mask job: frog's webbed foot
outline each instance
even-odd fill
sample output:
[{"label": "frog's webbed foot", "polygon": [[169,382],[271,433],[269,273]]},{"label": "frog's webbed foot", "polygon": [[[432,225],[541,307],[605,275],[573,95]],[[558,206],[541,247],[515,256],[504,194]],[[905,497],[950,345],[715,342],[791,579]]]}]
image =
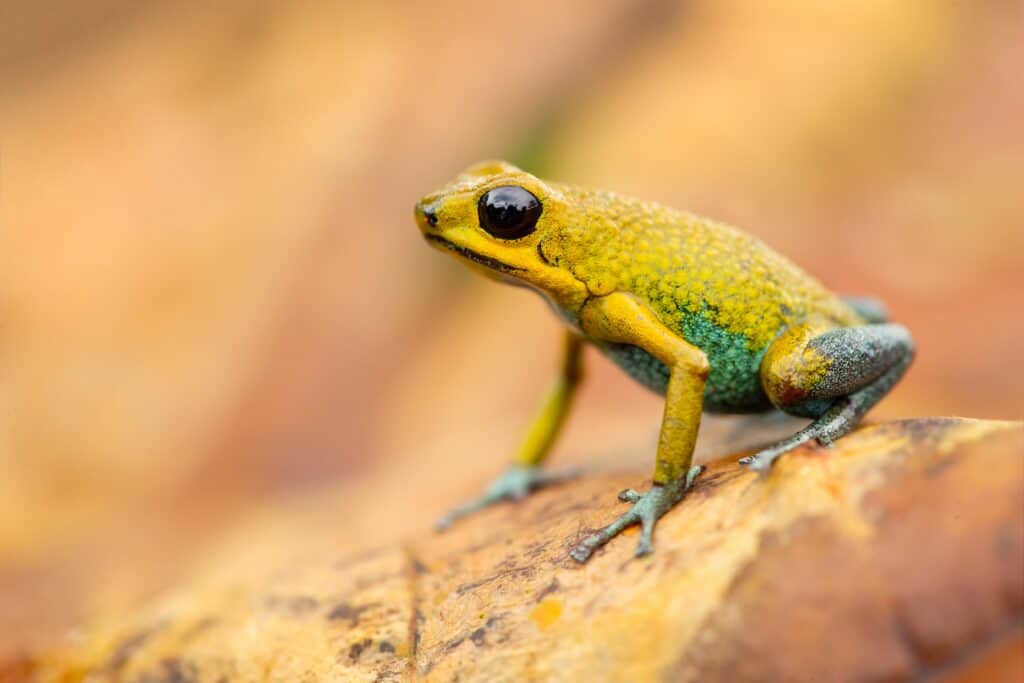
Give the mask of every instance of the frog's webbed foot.
[{"label": "frog's webbed foot", "polygon": [[553,484],[564,482],[579,475],[578,467],[552,472],[545,471],[536,466],[512,465],[489,486],[481,497],[466,503],[452,510],[437,521],[435,525],[436,530],[442,531],[448,528],[457,520],[504,500],[521,500],[537,489]]},{"label": "frog's webbed foot", "polygon": [[645,495],[631,489],[620,492],[618,498],[625,502],[633,503],[633,507],[608,526],[586,538],[569,555],[578,562],[585,563],[595,551],[631,525],[641,524],[641,537],[636,550],[636,557],[644,556],[653,552],[652,536],[654,527],[660,518],[681,500],[698,475],[704,470],[704,466],[693,466],[686,475],[673,482],[663,485],[655,484]]}]

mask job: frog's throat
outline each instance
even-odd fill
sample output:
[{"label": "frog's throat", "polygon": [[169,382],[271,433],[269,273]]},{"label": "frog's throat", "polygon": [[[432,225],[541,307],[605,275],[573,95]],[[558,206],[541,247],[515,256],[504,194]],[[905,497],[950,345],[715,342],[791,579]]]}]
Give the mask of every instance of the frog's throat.
[{"label": "frog's throat", "polygon": [[430,234],[426,234],[425,239],[445,249],[453,252],[473,262],[493,270],[512,275],[527,272],[526,269],[515,267],[493,258],[476,252],[465,247],[456,244],[438,235]]}]

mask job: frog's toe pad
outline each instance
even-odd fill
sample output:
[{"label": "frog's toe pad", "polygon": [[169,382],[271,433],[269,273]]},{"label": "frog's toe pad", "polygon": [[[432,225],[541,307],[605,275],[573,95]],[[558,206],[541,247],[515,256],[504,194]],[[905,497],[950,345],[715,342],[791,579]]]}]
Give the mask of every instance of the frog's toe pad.
[{"label": "frog's toe pad", "polygon": [[617,497],[621,502],[635,503],[639,501],[642,496],[640,493],[632,489],[625,489],[620,491]]},{"label": "frog's toe pad", "polygon": [[653,544],[649,538],[642,538],[638,543],[635,553],[636,558],[643,557],[654,553],[654,549]]},{"label": "frog's toe pad", "polygon": [[766,458],[762,458],[760,453],[748,456],[747,456],[739,460],[738,463],[753,471],[762,472],[766,472],[770,470],[774,459]]},{"label": "frog's toe pad", "polygon": [[770,472],[775,461],[785,454],[812,440],[814,437],[805,430],[791,438],[749,456],[742,458],[737,462],[749,469],[764,474]]},{"label": "frog's toe pad", "polygon": [[587,547],[583,544],[581,544],[569,552],[570,557],[580,564],[586,563],[591,556],[594,550],[595,549]]}]

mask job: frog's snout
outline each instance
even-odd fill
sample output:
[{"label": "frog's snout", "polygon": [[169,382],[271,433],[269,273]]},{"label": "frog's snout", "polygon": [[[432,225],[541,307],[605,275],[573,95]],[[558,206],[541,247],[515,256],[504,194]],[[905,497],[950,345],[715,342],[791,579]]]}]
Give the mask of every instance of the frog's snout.
[{"label": "frog's snout", "polygon": [[416,204],[415,209],[415,217],[420,230],[425,233],[437,226],[438,220],[435,204],[421,201]]}]

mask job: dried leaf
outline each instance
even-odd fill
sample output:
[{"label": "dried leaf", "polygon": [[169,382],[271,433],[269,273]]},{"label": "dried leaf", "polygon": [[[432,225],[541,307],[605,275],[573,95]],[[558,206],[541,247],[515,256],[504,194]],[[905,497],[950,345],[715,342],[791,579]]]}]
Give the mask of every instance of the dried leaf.
[{"label": "dried leaf", "polygon": [[663,680],[903,680],[920,675],[1013,675],[1024,634],[1024,428],[1021,424],[950,419],[921,419],[865,427],[830,448],[806,448],[785,457],[768,477],[760,477],[735,465],[736,455],[711,464],[687,498],[658,526],[654,556],[634,559],[635,534],[619,537],[582,567],[566,556],[573,544],[621,510],[615,492],[644,483],[642,472],[596,475],[537,494],[521,504],[498,506],[440,536],[426,531],[405,543],[383,539],[379,549],[356,556],[335,556],[336,538],[323,537],[318,557],[298,563],[272,562],[263,579],[248,586],[198,579],[117,623],[96,626],[64,650],[49,653],[34,663],[40,680],[219,681],[270,680]]}]

